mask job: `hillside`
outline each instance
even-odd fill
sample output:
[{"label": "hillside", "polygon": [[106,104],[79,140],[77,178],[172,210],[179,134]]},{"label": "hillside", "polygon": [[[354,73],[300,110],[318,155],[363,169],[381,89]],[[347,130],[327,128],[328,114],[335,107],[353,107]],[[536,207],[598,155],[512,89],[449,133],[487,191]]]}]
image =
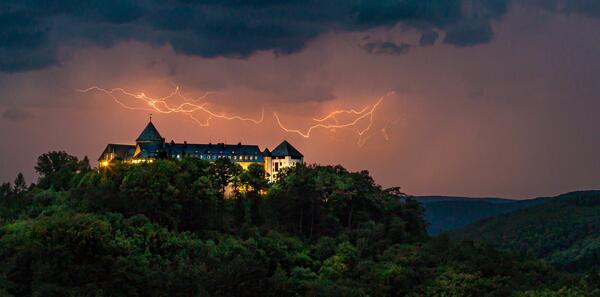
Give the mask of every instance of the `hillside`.
[{"label": "hillside", "polygon": [[[433,238],[427,236],[422,206],[395,188],[383,189],[366,171],[350,172],[340,166],[298,165],[280,173],[277,183],[267,183],[264,167],[255,163],[245,170],[225,158],[210,163],[196,158],[158,159],[151,163],[131,164],[115,163],[100,170],[91,169],[88,162],[62,152],[52,152],[39,157],[36,167],[40,177],[36,184],[28,185],[20,174],[14,183],[5,183],[0,188],[0,296],[260,296],[409,296],[504,296],[527,297],[549,296],[600,297],[600,284],[589,277],[564,273],[532,257],[497,250],[492,245],[470,241],[452,241],[444,236]],[[231,196],[225,197],[226,187],[231,187]]]},{"label": "hillside", "polygon": [[497,215],[540,204],[548,200],[550,198],[539,198],[523,200],[516,200],[497,198],[475,198],[444,196],[419,196],[414,198],[421,203],[425,210],[425,216],[428,223],[428,232],[432,235],[436,235],[443,231],[449,231],[454,230],[483,219]]},{"label": "hillside", "polygon": [[483,220],[472,224],[451,234],[453,237],[462,239],[466,238],[487,241],[502,249],[532,253],[534,255],[562,268],[570,270],[583,270],[600,266],[600,191],[583,191],[564,194],[550,199],[545,203]]}]

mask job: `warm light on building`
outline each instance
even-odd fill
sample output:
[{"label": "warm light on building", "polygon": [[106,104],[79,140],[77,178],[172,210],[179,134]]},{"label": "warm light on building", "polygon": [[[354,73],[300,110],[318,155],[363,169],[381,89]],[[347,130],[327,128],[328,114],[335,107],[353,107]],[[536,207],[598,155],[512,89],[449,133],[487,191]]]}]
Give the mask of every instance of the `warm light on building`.
[{"label": "warm light on building", "polygon": [[284,141],[271,151],[267,149],[261,151],[257,145],[228,144],[220,143],[199,144],[167,142],[159,133],[151,121],[137,138],[135,145],[119,144],[108,144],[98,161],[100,167],[107,167],[112,160],[119,160],[126,164],[136,164],[151,163],[158,158],[170,158],[180,160],[186,157],[195,157],[213,162],[220,158],[229,160],[247,170],[251,164],[259,164],[264,167],[265,173],[271,182],[275,180],[279,171],[286,167],[291,167],[303,163],[303,155],[286,141]]}]

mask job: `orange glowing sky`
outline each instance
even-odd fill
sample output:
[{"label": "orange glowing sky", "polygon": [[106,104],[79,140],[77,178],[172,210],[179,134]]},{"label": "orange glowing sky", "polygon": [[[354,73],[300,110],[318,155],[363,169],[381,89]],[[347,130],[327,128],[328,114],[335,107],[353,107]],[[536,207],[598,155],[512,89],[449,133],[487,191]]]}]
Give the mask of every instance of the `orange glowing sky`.
[{"label": "orange glowing sky", "polygon": [[[148,95],[144,92],[134,93],[121,87],[108,89],[95,86],[76,90],[82,93],[99,92],[109,97],[117,104],[125,109],[149,112],[150,118],[153,113],[164,114],[180,114],[191,119],[202,127],[209,127],[212,119],[220,120],[249,122],[260,126],[264,121],[264,110],[263,106],[260,115],[255,118],[250,118],[235,114],[228,114],[211,110],[208,106],[210,98],[208,92],[196,98],[191,98],[183,94],[179,86],[174,85],[173,89],[168,95],[155,97]],[[304,130],[288,128],[282,122],[277,111],[273,111],[273,117],[281,131],[298,135],[309,139],[313,130],[322,129],[332,132],[344,129],[354,131],[358,139],[357,144],[362,146],[372,136],[375,129],[381,132],[385,140],[390,139],[385,132],[385,127],[374,127],[376,113],[380,113],[377,109],[381,106],[385,98],[392,97],[396,93],[392,91],[380,97],[373,103],[359,110],[353,109],[335,109],[324,116],[311,119],[308,127]]]},{"label": "orange glowing sky", "polygon": [[[24,172],[28,181],[35,181],[33,168],[37,155],[52,150],[62,150],[96,160],[107,143],[132,143],[146,124],[149,115],[166,141],[249,143],[271,148],[286,139],[301,151],[309,163],[340,164],[352,170],[368,169],[383,186],[401,186],[404,191],[418,195],[437,194],[520,198],[556,194],[572,190],[600,188],[600,84],[596,83],[600,72],[600,30],[600,19],[592,15],[565,14],[512,5],[503,17],[492,19],[493,39],[475,45],[455,46],[442,42],[444,32],[439,29],[440,39],[432,46],[419,46],[420,30],[401,25],[379,26],[359,31],[330,30],[314,37],[290,54],[264,49],[242,57],[207,56],[182,54],[175,45],[125,39],[108,45],[80,44],[57,47],[60,64],[33,70],[0,72],[0,172],[0,181],[13,180],[18,172]],[[372,48],[364,45],[369,40],[393,41],[396,46]],[[407,50],[399,46],[405,43],[414,45]]]}]

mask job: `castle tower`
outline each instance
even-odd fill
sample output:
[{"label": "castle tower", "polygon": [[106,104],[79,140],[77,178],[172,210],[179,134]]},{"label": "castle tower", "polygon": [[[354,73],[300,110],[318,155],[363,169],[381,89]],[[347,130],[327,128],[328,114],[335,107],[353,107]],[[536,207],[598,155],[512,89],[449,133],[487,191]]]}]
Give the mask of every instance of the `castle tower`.
[{"label": "castle tower", "polygon": [[149,143],[164,143],[165,140],[160,134],[156,128],[150,120],[149,122],[141,133],[136,140],[136,144]]},{"label": "castle tower", "polygon": [[160,134],[156,128],[153,124],[150,117],[150,120],[144,129],[141,133],[136,140],[136,147],[133,155],[133,159],[143,160],[148,159],[153,159],[159,156],[164,149],[164,144],[165,140]]},{"label": "castle tower", "polygon": [[272,181],[275,181],[279,172],[283,169],[288,167],[292,167],[298,164],[303,164],[303,155],[295,148],[288,142],[285,140],[280,144],[271,152],[272,166],[269,179]]},{"label": "castle tower", "polygon": [[269,177],[272,173],[272,155],[268,148],[265,148],[265,149],[262,153],[264,160],[264,165],[265,171]]}]

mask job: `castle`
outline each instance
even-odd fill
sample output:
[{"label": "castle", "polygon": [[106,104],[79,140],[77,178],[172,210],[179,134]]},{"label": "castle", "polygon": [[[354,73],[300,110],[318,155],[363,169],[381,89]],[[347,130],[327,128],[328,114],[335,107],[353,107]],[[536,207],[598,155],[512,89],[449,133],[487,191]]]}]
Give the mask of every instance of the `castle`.
[{"label": "castle", "polygon": [[116,160],[132,164],[151,162],[159,158],[167,158],[180,159],[184,157],[194,157],[213,162],[220,158],[226,158],[246,169],[251,164],[262,164],[270,181],[275,181],[278,173],[284,168],[303,163],[303,155],[289,143],[285,140],[270,152],[267,148],[262,152],[257,145],[229,144],[220,143],[214,144],[192,144],[185,141],[183,143],[167,142],[160,134],[150,119],[148,123],[136,140],[136,145],[118,144],[108,144],[98,159],[100,168],[109,166],[111,162]]}]

